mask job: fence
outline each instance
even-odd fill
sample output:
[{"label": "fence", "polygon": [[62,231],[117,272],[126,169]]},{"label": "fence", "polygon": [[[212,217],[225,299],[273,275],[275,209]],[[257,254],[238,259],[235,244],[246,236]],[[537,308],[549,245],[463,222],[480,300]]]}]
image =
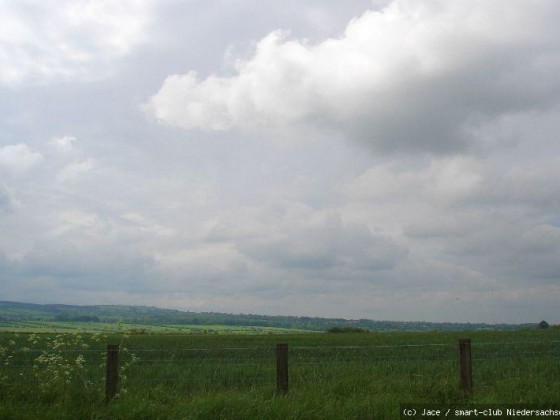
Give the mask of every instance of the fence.
[{"label": "fence", "polygon": [[[79,380],[95,382],[97,388],[104,388],[106,401],[110,400],[121,391],[123,382],[131,392],[150,390],[163,393],[172,388],[183,394],[193,390],[209,390],[266,386],[280,395],[295,391],[311,384],[315,386],[331,385],[342,380],[346,377],[358,378],[358,386],[370,381],[398,378],[403,383],[417,383],[425,385],[439,381],[448,382],[467,397],[476,391],[507,375],[549,375],[552,379],[560,374],[560,341],[516,342],[488,342],[472,343],[469,338],[453,343],[434,343],[382,345],[332,346],[307,346],[279,343],[275,347],[269,344],[258,347],[239,347],[126,349],[117,345],[109,345],[104,351],[89,349],[64,349],[57,352],[34,349],[18,352],[6,368],[14,371],[13,377],[24,379],[38,373],[43,369],[47,372],[60,355],[59,364],[64,360],[73,361],[82,356],[84,369]],[[45,354],[45,361],[37,369],[37,358]],[[102,361],[105,375],[101,383],[100,366]]]},{"label": "fence", "polygon": [[[301,346],[289,347],[287,343],[276,344],[275,353],[276,391],[278,395],[288,394],[291,366],[297,369],[306,368],[299,374],[309,372],[308,368],[327,371],[326,366],[334,363],[346,370],[353,365],[362,368],[369,363],[383,362],[402,363],[406,361],[417,364],[418,361],[436,363],[440,366],[456,369],[459,390],[467,397],[473,395],[473,357],[471,339],[460,339],[457,343],[455,358],[451,357],[449,344],[428,344],[320,347],[314,346]],[[184,349],[188,357],[176,357],[169,359],[144,359],[144,365],[155,364],[191,364],[203,369],[214,364],[218,366],[227,359],[229,367],[240,366],[243,374],[236,379],[248,379],[253,382],[266,380],[272,382],[271,365],[257,376],[247,377],[247,367],[262,366],[264,361],[270,359],[271,354],[270,349],[260,348],[218,348],[216,349]],[[537,356],[548,358],[553,361],[558,361],[560,354],[559,342],[551,342],[479,343],[479,347],[493,350],[478,353],[474,360],[482,364],[489,360],[494,361],[506,358],[513,360],[520,357]],[[107,349],[106,382],[106,395],[108,401],[118,393],[119,351],[118,346],[109,345]],[[517,351],[515,345],[524,345],[525,352]],[[242,357],[230,357],[234,352],[240,352]],[[430,348],[430,352],[421,352],[417,350]],[[411,373],[411,377],[424,375]],[[447,374],[450,369],[441,369]],[[183,379],[188,380],[188,374]]]}]

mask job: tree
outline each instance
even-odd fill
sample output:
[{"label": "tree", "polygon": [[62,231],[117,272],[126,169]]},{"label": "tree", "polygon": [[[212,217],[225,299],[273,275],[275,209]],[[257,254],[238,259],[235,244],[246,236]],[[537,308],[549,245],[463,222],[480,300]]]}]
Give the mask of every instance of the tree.
[{"label": "tree", "polygon": [[547,322],[543,320],[544,321],[542,321],[538,324],[538,328],[541,329],[547,329],[549,328],[549,324]]}]

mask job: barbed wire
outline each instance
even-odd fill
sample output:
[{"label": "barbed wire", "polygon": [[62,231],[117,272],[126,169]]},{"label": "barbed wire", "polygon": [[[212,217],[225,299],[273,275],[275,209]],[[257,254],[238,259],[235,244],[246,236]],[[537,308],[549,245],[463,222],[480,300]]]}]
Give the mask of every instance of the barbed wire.
[{"label": "barbed wire", "polygon": [[[303,346],[293,345],[289,346],[289,350],[302,350],[335,349],[348,350],[355,349],[359,350],[364,349],[383,349],[433,347],[456,347],[457,343],[414,343],[412,344],[393,344],[371,345],[349,345],[343,346],[339,345],[333,346],[324,345],[316,346]],[[207,352],[232,351],[255,351],[274,352],[275,346],[232,347],[209,347],[199,348],[195,347],[183,348],[162,349],[154,348],[136,348],[129,346],[125,348],[121,348],[120,351],[137,352]],[[509,341],[487,342],[472,342],[471,347],[494,345],[553,345],[560,344],[560,340],[548,340],[546,341]],[[106,352],[107,348],[97,348],[93,349],[89,348],[57,349],[26,348],[24,349],[19,349],[18,352],[28,352],[33,353],[49,351],[66,352]]]},{"label": "barbed wire", "polygon": [[405,348],[412,347],[418,347],[441,346],[450,346],[453,344],[447,343],[420,343],[416,344],[406,344],[384,345],[380,345],[346,346],[291,346],[288,348],[297,349],[314,349],[318,348],[333,349],[353,349],[376,348],[397,348],[401,347]]},{"label": "barbed wire", "polygon": [[514,344],[559,344],[560,340],[545,340],[541,341],[509,341],[487,342],[481,342],[475,341],[471,343],[473,346],[478,345],[501,345],[505,344],[509,345]]}]

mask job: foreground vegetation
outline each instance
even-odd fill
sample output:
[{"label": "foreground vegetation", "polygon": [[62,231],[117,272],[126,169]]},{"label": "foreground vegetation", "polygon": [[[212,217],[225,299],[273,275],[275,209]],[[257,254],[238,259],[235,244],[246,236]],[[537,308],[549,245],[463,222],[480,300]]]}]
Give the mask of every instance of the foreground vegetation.
[{"label": "foreground vegetation", "polygon": [[[102,333],[31,334],[8,332],[0,334],[1,379],[0,386],[0,418],[45,418],[200,419],[332,419],[397,418],[400,403],[458,403],[466,400],[457,387],[457,339],[468,337],[473,340],[473,375],[475,391],[471,403],[550,403],[557,401],[560,388],[560,331],[556,329],[507,332],[421,333],[377,333],[261,335],[175,334],[132,334],[121,324],[121,331]],[[110,404],[104,404],[104,377],[105,351],[107,343],[121,344],[121,392]],[[287,396],[275,396],[275,343],[289,342],[290,390]]]}]

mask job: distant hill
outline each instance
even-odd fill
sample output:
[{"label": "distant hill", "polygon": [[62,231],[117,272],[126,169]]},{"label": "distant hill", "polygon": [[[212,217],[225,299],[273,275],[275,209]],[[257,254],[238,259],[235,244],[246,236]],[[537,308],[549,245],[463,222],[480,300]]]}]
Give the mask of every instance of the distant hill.
[{"label": "distant hill", "polygon": [[325,331],[329,329],[346,327],[366,329],[372,331],[422,331],[433,330],[454,331],[487,329],[492,330],[511,330],[527,328],[535,328],[536,324],[439,323],[423,322],[380,321],[365,319],[351,320],[339,318],[302,317],[290,316],[272,316],[249,314],[233,314],[209,312],[196,312],[173,310],[147,306],[109,305],[92,305],[88,306],[56,304],[35,304],[4,301],[0,301],[0,320],[9,321],[69,321],[92,322],[114,322],[121,321],[131,324],[156,325],[216,325],[239,326],[270,327],[302,329],[312,331]]}]

